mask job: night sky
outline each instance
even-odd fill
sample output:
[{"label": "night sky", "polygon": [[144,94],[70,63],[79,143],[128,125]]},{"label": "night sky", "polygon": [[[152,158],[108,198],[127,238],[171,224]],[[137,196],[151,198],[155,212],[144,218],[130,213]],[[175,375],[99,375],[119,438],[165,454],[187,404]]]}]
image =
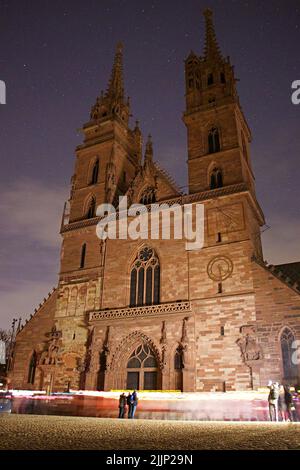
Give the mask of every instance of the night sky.
[{"label": "night sky", "polygon": [[184,108],[184,60],[192,48],[198,54],[202,53],[204,42],[204,21],[202,12],[205,7],[213,8],[217,38],[224,56],[230,56],[239,80],[238,88],[242,106],[253,134],[251,153],[256,179],[257,195],[270,229],[263,233],[264,256],[271,264],[300,261],[299,242],[300,232],[299,207],[300,185],[300,144],[299,139],[300,107],[291,103],[291,82],[300,78],[300,0],[236,1],[166,0],[154,1],[146,0],[22,1],[0,1],[0,79],[7,83],[7,105],[0,105],[1,170],[0,203],[1,228],[0,277],[0,327],[8,327],[13,316],[26,318],[57,282],[60,239],[58,233],[64,201],[68,196],[70,179],[74,168],[74,149],[81,141],[80,126],[88,120],[90,109],[101,89],[106,88],[111,69],[116,42],[124,42],[124,67],[126,92],[131,98],[133,121],[138,118],[145,137],[150,132],[153,137],[155,157],[186,191],[186,131],[181,119]]}]

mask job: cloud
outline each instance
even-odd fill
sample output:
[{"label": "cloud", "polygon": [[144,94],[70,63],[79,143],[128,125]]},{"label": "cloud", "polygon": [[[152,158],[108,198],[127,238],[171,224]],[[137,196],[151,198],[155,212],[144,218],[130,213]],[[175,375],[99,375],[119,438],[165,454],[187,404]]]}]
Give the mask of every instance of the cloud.
[{"label": "cloud", "polygon": [[4,187],[0,193],[0,216],[2,221],[5,221],[5,232],[1,235],[8,237],[15,236],[29,239],[45,247],[58,247],[60,242],[59,232],[60,222],[64,202],[67,196],[67,189],[56,186],[47,186],[43,183],[32,180],[22,180],[8,187]]},{"label": "cloud", "polygon": [[55,285],[45,281],[34,281],[26,281],[17,283],[12,283],[5,291],[1,291],[1,297],[0,314],[1,320],[0,329],[10,329],[13,317],[19,319],[21,316],[23,323],[29,317],[48,294]]},{"label": "cloud", "polygon": [[57,282],[57,273],[59,266],[60,238],[59,231],[63,205],[67,197],[67,188],[54,185],[46,185],[38,181],[28,179],[20,181],[0,189],[0,214],[3,228],[0,234],[0,296],[1,300],[0,307],[0,328],[10,326],[13,317],[21,317],[26,318],[42,300]]}]

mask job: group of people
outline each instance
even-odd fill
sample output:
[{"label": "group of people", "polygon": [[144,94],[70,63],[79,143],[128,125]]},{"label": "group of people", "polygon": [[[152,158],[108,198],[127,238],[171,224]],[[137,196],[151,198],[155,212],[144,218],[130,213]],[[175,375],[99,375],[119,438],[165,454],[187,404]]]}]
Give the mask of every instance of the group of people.
[{"label": "group of people", "polygon": [[128,418],[130,419],[134,419],[135,412],[138,404],[138,398],[136,390],[134,390],[131,394],[130,391],[126,397],[126,393],[122,393],[119,398],[119,418],[125,418],[127,410],[128,410]]},{"label": "group of people", "polygon": [[277,382],[270,381],[268,385],[269,391],[268,401],[269,405],[269,413],[271,421],[279,421],[279,414],[282,421],[286,421],[290,422],[294,421],[293,414],[295,407],[293,401],[293,395],[291,389],[289,385],[281,385]]}]

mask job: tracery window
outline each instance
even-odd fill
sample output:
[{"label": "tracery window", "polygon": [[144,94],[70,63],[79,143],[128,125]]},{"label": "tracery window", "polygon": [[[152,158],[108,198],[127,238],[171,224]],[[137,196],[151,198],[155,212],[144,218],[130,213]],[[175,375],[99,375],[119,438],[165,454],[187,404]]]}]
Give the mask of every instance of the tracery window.
[{"label": "tracery window", "polygon": [[91,184],[96,184],[98,182],[99,166],[99,160],[97,159],[94,164],[93,167],[92,175],[91,180]]},{"label": "tracery window", "polygon": [[295,352],[295,348],[292,347],[294,340],[295,342],[295,337],[290,329],[286,327],[283,331],[280,338],[282,357],[283,368],[284,378],[287,379],[293,379],[297,377],[298,369],[297,364],[293,364],[293,353]]},{"label": "tracery window", "polygon": [[85,264],[86,250],[86,243],[84,243],[81,248],[81,255],[80,264],[80,268],[84,268]]},{"label": "tracery window", "polygon": [[95,217],[96,207],[96,199],[93,197],[92,197],[89,203],[87,213],[87,219]]},{"label": "tracery window", "polygon": [[223,178],[222,171],[218,168],[214,168],[211,173],[210,176],[210,189],[214,189],[223,187]]},{"label": "tracery window", "polygon": [[158,258],[153,249],[148,247],[143,247],[139,252],[131,268],[130,289],[130,306],[132,307],[136,306],[158,304],[160,299],[160,267]]},{"label": "tracery window", "polygon": [[145,205],[150,204],[152,204],[156,202],[156,199],[155,188],[151,187],[148,187],[148,188],[144,190],[140,199],[140,203]]},{"label": "tracery window", "polygon": [[152,350],[146,343],[142,343],[134,350],[129,359],[127,365],[127,389],[133,389],[156,390],[158,385],[158,373],[159,369],[158,365],[157,360]]},{"label": "tracery window", "polygon": [[131,355],[128,362],[127,367],[128,368],[156,368],[158,367],[156,358],[155,358],[154,354],[147,344],[143,343],[144,344],[139,345]]},{"label": "tracery window", "polygon": [[208,136],[208,149],[209,153],[215,153],[220,151],[220,145],[219,132],[217,128],[213,128],[209,131]]}]

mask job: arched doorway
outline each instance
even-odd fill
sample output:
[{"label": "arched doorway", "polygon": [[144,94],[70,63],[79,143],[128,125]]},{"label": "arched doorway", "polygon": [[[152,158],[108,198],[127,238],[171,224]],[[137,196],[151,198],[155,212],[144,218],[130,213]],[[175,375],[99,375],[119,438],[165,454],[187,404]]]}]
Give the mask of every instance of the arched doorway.
[{"label": "arched doorway", "polygon": [[156,357],[149,345],[143,342],[133,351],[127,363],[127,389],[146,390],[157,390],[159,387],[159,369]]}]

